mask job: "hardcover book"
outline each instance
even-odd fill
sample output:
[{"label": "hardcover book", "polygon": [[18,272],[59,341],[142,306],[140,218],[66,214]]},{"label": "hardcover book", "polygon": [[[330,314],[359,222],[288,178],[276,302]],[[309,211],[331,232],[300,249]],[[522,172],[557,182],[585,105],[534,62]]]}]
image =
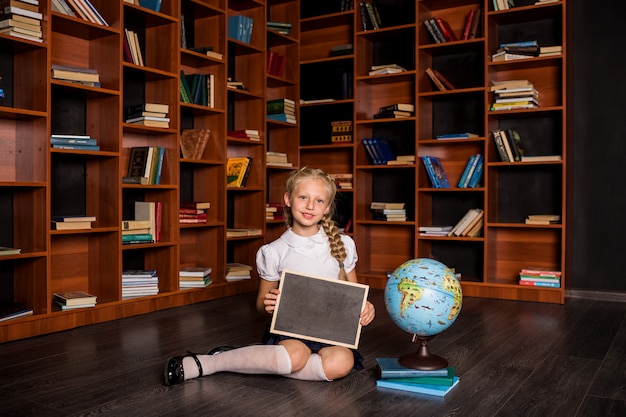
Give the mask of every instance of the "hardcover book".
[{"label": "hardcover book", "polygon": [[421,370],[405,367],[399,363],[399,358],[376,358],[376,361],[381,372],[381,378],[405,378],[428,377],[444,377],[448,375],[448,369],[446,368],[435,370]]},{"label": "hardcover book", "polygon": [[97,297],[84,291],[70,291],[68,292],[54,293],[53,296],[55,301],[67,306],[73,306],[87,304],[91,304],[96,303]]},{"label": "hardcover book", "polygon": [[229,158],[227,162],[226,172],[227,178],[227,187],[241,187],[245,186],[246,173],[249,172],[251,161],[250,157],[239,157],[237,158]]},{"label": "hardcover book", "polygon": [[455,377],[452,386],[423,384],[416,384],[404,382],[394,382],[380,378],[376,383],[377,387],[413,392],[443,397],[455,387],[457,386],[460,380],[459,377]]}]

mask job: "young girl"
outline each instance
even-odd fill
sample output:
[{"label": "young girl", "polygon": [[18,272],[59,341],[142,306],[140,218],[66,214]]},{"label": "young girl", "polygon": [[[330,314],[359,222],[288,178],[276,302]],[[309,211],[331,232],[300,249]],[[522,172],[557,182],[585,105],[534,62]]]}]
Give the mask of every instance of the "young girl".
[{"label": "young girl", "polygon": [[[288,228],[279,239],[261,247],[257,253],[257,268],[261,279],[256,304],[258,311],[269,315],[273,313],[279,293],[279,281],[283,268],[324,277],[335,277],[353,282],[357,281],[355,268],[357,256],[355,243],[350,237],[340,234],[332,218],[336,189],[334,179],[320,169],[302,168],[292,173],[288,179],[284,196],[285,212]],[[347,348],[270,334],[267,328],[263,344],[248,346],[236,349],[215,349],[206,355],[189,354],[170,358],[165,367],[165,381],[167,385],[179,384],[188,379],[224,371],[252,374],[276,374],[296,379],[318,381],[330,381],[348,375],[353,368],[362,369],[362,358],[357,351]],[[375,309],[368,301],[360,316],[360,323],[365,326],[374,319]]]}]

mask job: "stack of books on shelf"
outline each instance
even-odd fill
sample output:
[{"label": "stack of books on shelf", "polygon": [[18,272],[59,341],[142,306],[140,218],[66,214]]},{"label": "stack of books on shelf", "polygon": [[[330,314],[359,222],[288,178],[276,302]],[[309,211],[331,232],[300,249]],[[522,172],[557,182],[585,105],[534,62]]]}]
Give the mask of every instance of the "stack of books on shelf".
[{"label": "stack of books on shelf", "polygon": [[240,188],[246,186],[247,181],[252,164],[252,157],[231,157],[233,158],[228,158],[226,167],[227,187]]},{"label": "stack of books on shelf", "polygon": [[227,238],[243,237],[254,236],[258,236],[262,235],[262,229],[258,228],[227,228],[226,231]]},{"label": "stack of books on shelf", "polygon": [[86,150],[91,151],[99,151],[100,149],[96,139],[92,138],[88,135],[53,134],[52,134],[50,139],[51,147],[58,149]]},{"label": "stack of books on shelf", "polygon": [[278,53],[270,49],[267,53],[267,66],[266,70],[267,74],[278,77],[284,77],[287,61],[287,56]]},{"label": "stack of books on shelf", "polygon": [[33,316],[33,309],[28,308],[26,304],[18,302],[0,302],[0,322],[18,318],[22,317]]},{"label": "stack of books on shelf", "polygon": [[253,26],[253,19],[249,17],[242,15],[233,15],[228,17],[228,37],[243,43],[250,43]]},{"label": "stack of books on shelf", "polygon": [[453,229],[453,225],[447,225],[443,226],[420,226],[419,229],[420,236],[440,236],[444,237],[449,235],[449,232]]},{"label": "stack of books on shelf", "polygon": [[161,229],[162,207],[162,202],[158,201],[134,201],[134,220],[139,221],[149,221],[149,228],[139,233],[133,233],[137,235],[141,234],[146,235],[142,239],[135,235],[135,239],[128,239],[124,244],[139,243],[153,243],[161,240]]},{"label": "stack of books on shelf", "polygon": [[397,73],[406,72],[407,70],[398,64],[392,63],[393,64],[376,65],[372,65],[368,74],[369,76],[376,75],[392,74]]},{"label": "stack of books on shelf", "polygon": [[239,81],[236,80],[231,77],[228,77],[227,82],[227,88],[235,90],[241,90],[248,91],[243,82]]},{"label": "stack of books on shelf", "polygon": [[474,208],[467,211],[465,214],[457,223],[448,234],[448,236],[467,237],[475,237],[479,236],[482,230],[484,222],[484,210],[478,208]]},{"label": "stack of books on shelf", "polygon": [[394,118],[408,118],[414,116],[414,105],[409,103],[396,103],[394,104],[388,105],[380,107],[377,113],[373,115],[373,119]]},{"label": "stack of books on shelf", "polygon": [[330,56],[340,56],[349,55],[353,53],[353,45],[352,43],[349,43],[345,44],[333,45],[331,48]]},{"label": "stack of books on shelf", "polygon": [[122,273],[122,299],[124,300],[138,297],[154,295],[158,294],[158,278],[156,270],[124,270]]},{"label": "stack of books on shelf", "polygon": [[259,130],[255,129],[239,129],[235,130],[231,130],[227,131],[227,136],[232,138],[243,139],[247,139],[253,141],[260,141],[261,139]]},{"label": "stack of books on shelf", "polygon": [[96,69],[81,67],[70,66],[66,65],[52,64],[51,75],[53,79],[94,87],[100,87],[101,85],[98,71]]},{"label": "stack of books on shelf", "polygon": [[423,23],[427,33],[433,43],[443,43],[450,42],[458,40],[457,36],[451,28],[449,24],[445,19],[438,17],[433,17],[431,18],[425,19]]},{"label": "stack of books on shelf", "polygon": [[484,159],[482,154],[475,154],[471,155],[458,182],[457,188],[474,188],[478,186],[482,177],[484,166]]},{"label": "stack of books on shelf", "polygon": [[252,266],[241,263],[234,262],[230,263],[227,263],[226,272],[226,281],[229,282],[251,279]]},{"label": "stack of books on shelf", "polygon": [[123,220],[121,223],[122,238],[122,242],[125,243],[124,240],[126,236],[127,245],[136,242],[141,243],[152,242],[153,238],[151,233],[151,229],[152,223],[148,220]]},{"label": "stack of books on shelf", "polygon": [[42,42],[42,30],[41,25],[42,15],[39,11],[39,0],[2,0],[0,3],[0,33],[36,42]]},{"label": "stack of books on shelf", "polygon": [[211,276],[212,268],[207,266],[197,266],[195,267],[185,267],[180,269],[179,274],[179,285],[180,289],[195,288],[202,288],[206,287],[212,283]]},{"label": "stack of books on shelf", "polygon": [[389,160],[387,161],[387,165],[414,165],[416,161],[416,156],[414,155],[399,155],[393,160]]},{"label": "stack of books on shelf", "polygon": [[387,165],[389,161],[395,161],[397,158],[388,141],[384,138],[363,138],[362,142],[371,164],[376,165]]},{"label": "stack of books on shelf", "polygon": [[447,177],[440,159],[439,157],[426,155],[421,157],[423,163],[429,178],[431,184],[433,188],[450,188],[450,184]]},{"label": "stack of books on shelf", "polygon": [[[223,60],[223,54],[213,50],[213,46],[207,46],[191,47],[181,46],[190,51],[196,52],[221,61]],[[184,32],[184,17],[181,17],[181,32]],[[181,43],[186,43],[186,41],[182,38],[183,34],[181,34]]]},{"label": "stack of books on shelf", "polygon": [[295,124],[297,123],[295,109],[295,101],[287,98],[276,99],[267,101],[266,107],[267,111],[266,114],[268,119]]},{"label": "stack of books on shelf", "polygon": [[215,107],[215,75],[211,73],[203,73],[185,74],[182,69],[180,72],[179,86],[181,102],[194,104],[211,107],[211,108]]},{"label": "stack of books on shelf", "polygon": [[514,0],[493,0],[494,11],[506,10],[515,7]]},{"label": "stack of books on shelf", "polygon": [[334,178],[337,189],[342,190],[349,190],[353,189],[353,173],[333,173],[329,175]]},{"label": "stack of books on shelf", "polygon": [[292,24],[288,22],[268,21],[266,24],[268,29],[285,35],[289,35],[292,27]]},{"label": "stack of books on shelf", "polygon": [[456,132],[454,133],[437,134],[435,137],[438,140],[448,140],[463,139],[478,138],[479,136],[480,135],[474,133],[468,132]]},{"label": "stack of books on shelf", "polygon": [[130,124],[150,127],[169,128],[170,117],[168,117],[169,109],[169,104],[153,103],[146,103],[126,107],[125,108],[125,122]]},{"label": "stack of books on shelf", "polygon": [[407,217],[406,214],[405,203],[401,202],[400,203],[392,202],[378,202],[372,201],[370,207],[372,214],[374,220],[395,221],[406,221]]},{"label": "stack of books on shelf", "polygon": [[454,373],[454,368],[450,367],[444,368],[437,370],[421,370],[405,367],[400,364],[397,358],[376,358],[377,363],[380,371],[380,377],[376,383],[376,387],[406,391],[443,397],[455,387],[456,387],[460,380]]},{"label": "stack of books on shelf", "polygon": [[[89,22],[101,25],[110,26],[94,5],[88,0],[52,0],[52,4],[56,11],[72,16],[81,18]],[[25,2],[30,0],[21,0]]]},{"label": "stack of books on shelf", "polygon": [[269,221],[282,221],[285,219],[284,214],[284,203],[266,203],[265,213],[266,213],[265,219]]},{"label": "stack of books on shelf", "polygon": [[51,225],[52,230],[88,230],[92,228],[92,222],[96,222],[96,216],[82,215],[53,215]]},{"label": "stack of books on shelf", "polygon": [[144,66],[143,52],[142,51],[137,32],[128,28],[124,28],[123,47],[123,55],[125,61],[139,66]]},{"label": "stack of books on shelf", "polygon": [[95,307],[97,301],[97,297],[84,291],[69,291],[67,292],[61,292],[53,294],[53,300],[56,304],[60,306],[62,310],[67,310],[80,308]]},{"label": "stack of books on shelf", "polygon": [[561,216],[557,214],[533,214],[527,216],[525,220],[525,224],[544,225],[559,224],[561,220]]},{"label": "stack of books on shelf", "polygon": [[352,142],[353,138],[353,125],[351,120],[344,120],[340,121],[331,121],[331,143],[347,143]]},{"label": "stack of books on shelf", "polygon": [[182,157],[185,159],[192,159],[197,160],[202,159],[205,149],[211,135],[211,129],[183,129],[183,130],[180,136],[180,146]]},{"label": "stack of books on shelf", "polygon": [[561,272],[562,271],[531,267],[520,269],[519,276],[519,284],[526,286],[560,288]]},{"label": "stack of books on shelf", "polygon": [[529,81],[523,79],[521,80],[497,81],[493,81],[489,91],[494,92],[494,101],[491,105],[491,111],[526,109],[535,108],[539,106],[539,93]]},{"label": "stack of books on shelf", "polygon": [[17,248],[5,246],[0,246],[0,256],[4,256],[15,255],[21,254],[21,248]]},{"label": "stack of books on shelf", "polygon": [[128,184],[160,184],[165,148],[158,146],[143,146],[141,147],[132,147],[129,151],[129,161],[127,175],[123,177],[123,183]]},{"label": "stack of books on shelf", "polygon": [[539,56],[542,57],[550,56],[554,56],[562,54],[562,46],[560,45],[554,45],[550,46],[540,46],[539,49]]},{"label": "stack of books on shelf", "polygon": [[508,61],[532,58],[540,55],[540,46],[536,40],[532,40],[530,41],[525,41],[506,43],[501,43],[495,53],[491,54],[491,59],[493,62]]},{"label": "stack of books on shelf", "polygon": [[455,90],[456,88],[455,84],[446,76],[441,72],[428,66],[425,71],[430,80],[432,84],[437,90],[442,91]]},{"label": "stack of books on shelf", "polygon": [[266,154],[266,166],[287,167],[292,167],[293,163],[288,161],[287,153],[272,151],[268,151]]},{"label": "stack of books on shelf", "polygon": [[179,224],[202,224],[207,223],[207,211],[210,207],[210,202],[181,202],[179,209]]},{"label": "stack of books on shelf", "polygon": [[366,0],[364,1],[359,1],[359,10],[361,18],[362,28],[363,31],[378,29],[382,28],[382,24],[378,10],[375,0]]},{"label": "stack of books on shelf", "polygon": [[520,133],[513,129],[496,129],[491,132],[493,137],[499,159],[503,162],[517,162],[522,161],[524,154]]}]

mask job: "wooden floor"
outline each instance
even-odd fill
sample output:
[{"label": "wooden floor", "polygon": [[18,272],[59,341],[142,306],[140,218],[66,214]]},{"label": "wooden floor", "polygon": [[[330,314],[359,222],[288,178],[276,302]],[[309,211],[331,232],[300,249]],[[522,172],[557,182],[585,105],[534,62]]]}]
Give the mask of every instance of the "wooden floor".
[{"label": "wooden floor", "polygon": [[183,416],[338,416],[342,417],[363,416],[542,416],[540,417],[626,416],[626,304],[574,299],[562,306],[472,298],[466,298],[459,318],[450,328],[431,341],[431,351],[447,358],[462,380],[444,399],[376,388],[375,357],[397,357],[415,350],[410,336],[391,323],[385,310],[381,290],[372,290],[370,298],[379,311],[376,320],[363,331],[360,350],[366,358],[364,371],[352,371],[348,377],[332,382],[305,382],[274,376],[223,373],[168,387],[163,384],[163,367],[168,357],[188,351],[204,352],[219,344],[243,345],[258,342],[265,320],[253,311],[254,294],[247,294],[76,329],[30,339],[0,344],[0,415],[5,416]]}]

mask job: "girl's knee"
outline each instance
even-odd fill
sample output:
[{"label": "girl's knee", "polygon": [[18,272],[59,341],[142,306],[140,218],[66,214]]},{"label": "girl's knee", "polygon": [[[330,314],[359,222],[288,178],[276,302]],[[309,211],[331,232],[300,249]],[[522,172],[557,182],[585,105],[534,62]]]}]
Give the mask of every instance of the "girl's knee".
[{"label": "girl's knee", "polygon": [[325,348],[320,351],[320,355],[322,359],[322,364],[326,377],[331,380],[341,378],[347,376],[353,368],[354,364],[354,358],[353,354],[349,349],[340,347],[335,347],[331,348]]}]

